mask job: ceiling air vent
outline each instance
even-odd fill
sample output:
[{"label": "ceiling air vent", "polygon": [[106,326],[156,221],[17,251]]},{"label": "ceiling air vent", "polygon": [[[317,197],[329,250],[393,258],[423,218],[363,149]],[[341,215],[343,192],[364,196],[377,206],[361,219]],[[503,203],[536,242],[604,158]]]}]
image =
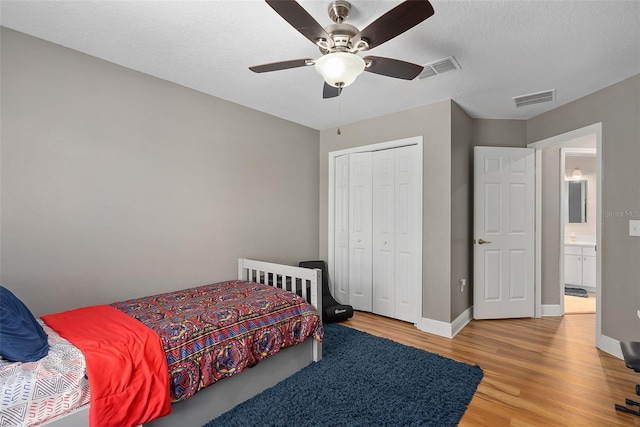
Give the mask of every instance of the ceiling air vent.
[{"label": "ceiling air vent", "polygon": [[451,71],[456,70],[461,68],[453,56],[435,61],[424,65],[424,69],[418,76],[419,79],[423,79]]},{"label": "ceiling air vent", "polygon": [[516,97],[513,98],[516,104],[516,107],[520,107],[534,104],[552,101],[555,99],[555,89],[545,91]]}]

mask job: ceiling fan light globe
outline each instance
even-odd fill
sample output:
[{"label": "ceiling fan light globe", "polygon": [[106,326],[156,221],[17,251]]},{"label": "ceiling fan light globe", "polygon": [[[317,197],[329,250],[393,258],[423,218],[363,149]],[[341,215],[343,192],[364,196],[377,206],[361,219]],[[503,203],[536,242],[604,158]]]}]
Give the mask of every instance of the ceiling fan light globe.
[{"label": "ceiling fan light globe", "polygon": [[346,87],[353,83],[358,76],[365,70],[365,61],[355,54],[344,52],[335,52],[324,55],[315,62],[315,69],[322,77],[327,84],[334,87]]}]

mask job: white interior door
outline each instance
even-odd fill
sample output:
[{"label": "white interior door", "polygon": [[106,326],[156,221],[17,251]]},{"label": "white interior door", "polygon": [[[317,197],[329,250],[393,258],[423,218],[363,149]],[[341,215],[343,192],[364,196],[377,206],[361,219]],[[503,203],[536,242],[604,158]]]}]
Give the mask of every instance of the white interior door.
[{"label": "white interior door", "polygon": [[349,303],[355,310],[372,311],[372,152],[349,154],[349,161],[349,262]]},{"label": "white interior door", "polygon": [[334,193],[334,265],[332,282],[333,284],[333,296],[340,302],[344,304],[349,304],[349,189],[349,155],[344,155],[335,158],[334,177],[335,188]]},{"label": "white interior door", "polygon": [[479,319],[533,317],[535,305],[534,255],[535,241],[534,231],[535,211],[535,173],[534,150],[529,148],[483,147],[474,147],[474,318]]}]

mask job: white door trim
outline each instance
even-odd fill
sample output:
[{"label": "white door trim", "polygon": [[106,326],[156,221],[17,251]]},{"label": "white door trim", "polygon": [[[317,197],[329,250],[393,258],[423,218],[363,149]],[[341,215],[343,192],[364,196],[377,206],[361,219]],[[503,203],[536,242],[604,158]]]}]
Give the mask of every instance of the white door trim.
[{"label": "white door trim", "polygon": [[[328,259],[327,259],[330,290],[333,292],[334,262],[333,264],[334,250],[334,228],[335,224],[333,215],[334,207],[334,190],[335,186],[334,177],[335,172],[334,167],[335,158],[347,154],[389,149],[412,145],[417,145],[417,154],[419,161],[417,166],[418,177],[417,204],[420,208],[422,219],[423,203],[423,182],[424,178],[423,169],[423,136],[417,136],[408,138],[356,147],[330,152],[329,151],[328,158]],[[420,237],[420,242],[417,248],[418,269],[417,274],[419,286],[417,291],[418,305],[418,313],[416,318],[420,321],[422,318],[422,297],[423,293],[422,266],[423,257],[422,252],[423,220],[417,221],[417,232]]]},{"label": "white door trim", "polygon": [[[536,149],[536,175],[541,183],[542,165],[542,149],[582,137],[595,134],[596,140],[596,166],[597,170],[596,183],[596,209],[597,213],[596,224],[596,267],[597,271],[596,278],[596,347],[611,354],[617,355],[621,352],[616,346],[611,344],[611,338],[607,339],[602,335],[601,322],[601,314],[602,290],[601,286],[602,268],[602,220],[603,216],[602,195],[602,178],[603,174],[602,153],[602,122],[594,124],[532,143],[527,146]],[[541,187],[536,185],[536,239],[537,243],[536,258],[536,287],[541,290],[541,250],[539,249],[542,231],[541,229],[542,201]],[[536,306],[536,317],[542,315],[540,306]]]}]

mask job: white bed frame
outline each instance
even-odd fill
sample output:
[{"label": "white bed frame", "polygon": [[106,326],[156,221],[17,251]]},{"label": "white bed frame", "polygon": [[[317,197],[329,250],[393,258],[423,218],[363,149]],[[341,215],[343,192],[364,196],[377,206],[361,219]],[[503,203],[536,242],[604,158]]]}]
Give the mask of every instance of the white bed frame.
[{"label": "white bed frame", "polygon": [[[292,375],[313,362],[322,360],[322,345],[309,337],[302,343],[285,349],[237,375],[227,378],[200,391],[187,400],[173,405],[169,415],[145,424],[144,427],[172,427],[178,425],[186,427],[198,427]],[[322,314],[321,270],[316,270],[245,259],[238,259],[238,279],[262,283],[295,292],[292,288],[292,284],[296,284],[303,297],[308,301]],[[84,407],[43,424],[49,427],[88,427],[89,404]],[[299,286],[304,282],[308,286]]]}]

